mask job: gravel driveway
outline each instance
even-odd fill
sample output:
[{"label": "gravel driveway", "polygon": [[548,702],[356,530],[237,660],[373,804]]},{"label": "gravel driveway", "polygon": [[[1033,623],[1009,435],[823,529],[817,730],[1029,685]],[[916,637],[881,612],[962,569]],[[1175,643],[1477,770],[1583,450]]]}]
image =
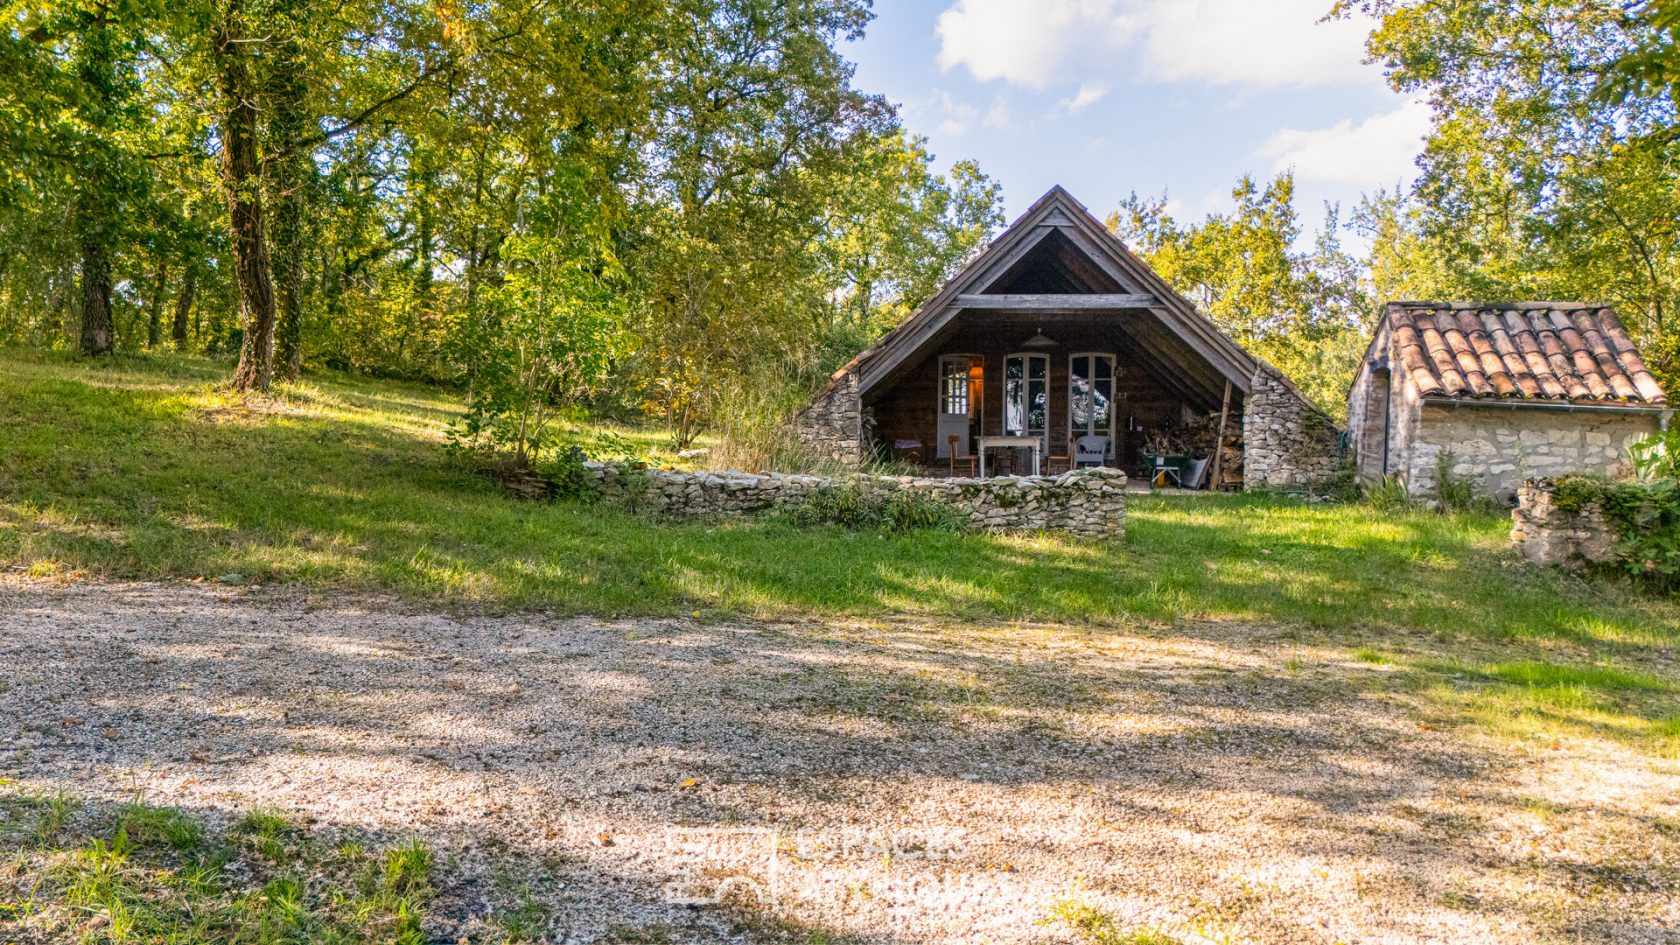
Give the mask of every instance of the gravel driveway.
[{"label": "gravel driveway", "polygon": [[0,773],[36,790],[62,787],[97,802],[142,797],[222,822],[257,806],[283,811],[321,829],[397,839],[416,832],[439,853],[441,896],[427,923],[441,941],[481,937],[499,909],[540,907],[554,940],[754,941],[821,932],[875,943],[1072,941],[1056,906],[1076,902],[1106,911],[1121,929],[1157,927],[1187,942],[1680,942],[1676,834],[1676,767],[1610,745],[1518,746],[1424,725],[1389,669],[1291,642],[1272,628],[1195,625],[1136,635],[1068,628],[881,623],[701,624],[684,621],[449,617],[382,600],[204,586],[0,584]]}]

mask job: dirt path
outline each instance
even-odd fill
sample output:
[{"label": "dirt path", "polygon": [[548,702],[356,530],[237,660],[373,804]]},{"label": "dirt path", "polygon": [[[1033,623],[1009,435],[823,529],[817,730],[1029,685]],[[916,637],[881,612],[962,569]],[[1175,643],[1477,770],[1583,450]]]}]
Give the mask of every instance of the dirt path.
[{"label": "dirt path", "polygon": [[1021,942],[1070,939],[1056,905],[1078,902],[1109,914],[1118,929],[1157,927],[1187,942],[1678,942],[1674,882],[1680,863],[1675,766],[1601,744],[1521,749],[1422,727],[1384,668],[1289,642],[1268,629],[1209,627],[1159,638],[1061,628],[803,624],[722,626],[531,617],[468,619],[405,611],[389,602],[193,586],[0,584],[0,775],[98,800],[143,798],[220,819],[262,806],[309,819],[316,829],[421,836],[438,851],[444,894],[430,921],[440,939],[482,934],[484,916],[522,904],[547,912],[550,941],[593,941],[607,934],[679,941],[746,941],[817,931],[873,942]]}]

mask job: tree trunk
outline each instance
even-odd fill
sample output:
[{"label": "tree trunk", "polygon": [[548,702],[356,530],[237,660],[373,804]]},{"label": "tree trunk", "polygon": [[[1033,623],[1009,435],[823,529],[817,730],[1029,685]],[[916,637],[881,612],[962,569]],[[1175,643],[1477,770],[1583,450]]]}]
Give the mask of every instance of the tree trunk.
[{"label": "tree trunk", "polygon": [[187,348],[189,319],[193,306],[197,272],[196,267],[190,263],[186,267],[183,283],[176,301],[172,329],[172,338],[174,349],[178,352],[184,352]]},{"label": "tree trunk", "polygon": [[263,223],[257,101],[241,21],[243,0],[229,0],[215,40],[219,89],[223,105],[222,140],[222,173],[227,195],[237,284],[243,329],[240,357],[232,382],[237,390],[268,390],[272,384],[276,313],[275,299]]},{"label": "tree trunk", "polygon": [[105,131],[111,122],[116,71],[116,48],[103,5],[88,14],[77,50],[77,72],[88,98],[80,110],[91,133],[79,151],[78,170],[80,178],[73,216],[81,252],[81,318],[79,344],[84,355],[108,354],[114,349],[111,262],[115,210],[109,196],[112,154]]},{"label": "tree trunk", "polygon": [[301,144],[309,129],[304,72],[306,62],[300,42],[293,36],[283,43],[273,84],[274,103],[270,127],[278,157],[271,167],[270,181],[273,212],[274,279],[279,309],[279,324],[276,355],[276,371],[283,380],[297,380],[303,359],[302,326],[303,297],[305,292],[304,255],[306,205],[315,171],[312,156]]},{"label": "tree trunk", "polygon": [[[112,286],[110,260],[100,235],[89,235],[90,229],[84,229],[82,241],[81,286],[81,315],[80,350],[86,355],[101,355],[110,353],[114,348],[114,326],[111,307]],[[100,228],[98,224],[86,224],[95,234]]]},{"label": "tree trunk", "polygon": [[167,261],[159,264],[154,280],[152,293],[146,303],[148,319],[147,349],[156,349],[161,341],[162,319],[162,310],[167,282]]}]

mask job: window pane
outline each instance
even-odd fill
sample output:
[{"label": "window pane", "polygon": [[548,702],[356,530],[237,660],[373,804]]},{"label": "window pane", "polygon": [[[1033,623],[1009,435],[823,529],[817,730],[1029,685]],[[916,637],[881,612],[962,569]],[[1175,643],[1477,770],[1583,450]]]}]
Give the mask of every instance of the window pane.
[{"label": "window pane", "polygon": [[1069,407],[1072,428],[1076,435],[1085,431],[1090,423],[1092,412],[1092,387],[1085,369],[1086,358],[1075,359],[1073,370],[1070,376]]},{"label": "window pane", "polygon": [[1097,435],[1107,435],[1111,432],[1112,402],[1112,382],[1101,382],[1094,386],[1090,417],[1090,432]]},{"label": "window pane", "polygon": [[950,360],[942,362],[941,408],[943,413],[952,415],[969,413],[969,404],[967,364],[959,360]]},{"label": "window pane", "polygon": [[1021,358],[1012,357],[1005,360],[1004,394],[1005,408],[1004,425],[1005,433],[1009,435],[1022,435],[1025,431],[1025,366]]}]

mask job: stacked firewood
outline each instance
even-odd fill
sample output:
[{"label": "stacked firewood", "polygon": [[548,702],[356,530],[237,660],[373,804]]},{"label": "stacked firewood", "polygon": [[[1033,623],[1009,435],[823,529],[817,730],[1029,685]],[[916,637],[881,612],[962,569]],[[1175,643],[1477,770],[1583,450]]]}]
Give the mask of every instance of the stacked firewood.
[{"label": "stacked firewood", "polygon": [[[1220,448],[1219,481],[1214,487],[1226,490],[1240,490],[1243,482],[1243,443],[1241,415],[1233,411],[1226,419],[1224,440]],[[1188,454],[1197,457],[1212,457],[1220,423],[1220,414],[1216,411],[1206,415],[1193,418],[1186,423],[1182,437]]]}]

